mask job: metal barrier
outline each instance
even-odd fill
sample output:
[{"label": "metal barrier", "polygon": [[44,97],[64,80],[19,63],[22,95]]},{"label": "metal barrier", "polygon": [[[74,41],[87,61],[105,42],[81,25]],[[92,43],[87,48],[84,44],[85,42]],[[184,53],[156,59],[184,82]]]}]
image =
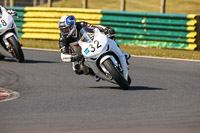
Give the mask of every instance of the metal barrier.
[{"label": "metal barrier", "polygon": [[12,9],[18,12],[18,17],[20,18],[15,18],[16,23],[18,28],[19,36],[22,38],[44,39],[50,39],[57,40],[59,39],[59,35],[60,33],[58,29],[58,22],[61,17],[65,15],[70,14],[74,15],[76,17],[77,21],[88,21],[89,23],[96,24],[100,24],[100,18],[102,17],[101,10],[94,10],[90,9],[86,10],[84,9],[56,8],[51,8],[31,7],[24,7],[26,8],[19,7],[15,7],[13,8],[9,8],[7,9]]},{"label": "metal barrier", "polygon": [[191,15],[171,14],[149,13],[126,12],[116,11],[102,11],[103,17],[101,20],[101,24],[104,25],[111,26],[115,29],[116,33],[117,41],[120,44],[134,44],[151,46],[171,48],[186,49],[194,50],[197,46],[196,41],[197,34],[196,27],[197,22],[196,17],[198,15]]},{"label": "metal barrier", "polygon": [[104,11],[95,9],[61,8],[30,7],[24,7],[26,8],[18,7],[13,7],[12,9],[17,11],[19,18],[15,19],[19,32],[20,38],[50,39],[59,40],[58,20],[63,16],[71,14],[77,18],[77,21],[86,21],[94,25],[100,24],[114,28],[116,32],[116,40],[118,44],[138,45],[142,45],[159,47],[172,48],[193,50],[196,49],[200,49],[200,36],[198,28],[200,24],[198,20],[199,16],[194,14],[185,15],[181,14],[171,14],[149,13],[132,12],[112,11]]}]

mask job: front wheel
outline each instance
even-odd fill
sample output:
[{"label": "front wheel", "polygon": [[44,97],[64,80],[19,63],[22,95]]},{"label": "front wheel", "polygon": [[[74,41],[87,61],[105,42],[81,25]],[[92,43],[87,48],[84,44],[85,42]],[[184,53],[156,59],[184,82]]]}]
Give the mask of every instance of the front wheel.
[{"label": "front wheel", "polygon": [[22,63],[20,62],[24,62],[24,55],[22,51],[20,43],[18,42],[14,36],[12,36],[8,38],[8,42],[10,43],[11,50],[11,54],[15,57],[16,61]]},{"label": "front wheel", "polygon": [[103,63],[103,64],[105,67],[109,72],[112,77],[120,87],[121,88],[125,90],[128,90],[129,86],[129,84],[125,79],[118,69],[119,68],[115,67],[114,63],[110,60],[112,59],[107,58],[109,59],[106,59]]}]

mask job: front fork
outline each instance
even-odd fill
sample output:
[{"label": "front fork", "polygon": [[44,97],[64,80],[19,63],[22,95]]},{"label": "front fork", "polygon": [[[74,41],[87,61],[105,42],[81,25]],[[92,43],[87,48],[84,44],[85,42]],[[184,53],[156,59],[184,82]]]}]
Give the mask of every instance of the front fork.
[{"label": "front fork", "polygon": [[110,58],[116,67],[120,66],[119,65],[118,63],[113,56],[109,55],[105,55],[107,56],[102,57],[100,61],[100,65],[101,69],[105,72],[103,73],[109,74],[109,70],[108,72],[107,70],[104,66],[103,63],[106,59]]},{"label": "front fork", "polygon": [[13,35],[17,40],[18,40],[14,33],[10,32],[6,33],[2,38],[3,42],[1,43],[4,43],[5,47],[4,48],[1,44],[0,47],[0,54],[1,52],[4,56],[8,57],[13,58],[13,51],[12,44],[11,46],[7,39]]},{"label": "front fork", "polygon": [[3,37],[3,41],[6,47],[6,48],[10,54],[11,53],[14,57],[15,55],[15,54],[13,46],[8,42],[8,38],[12,36],[14,36],[17,41],[18,41],[18,39],[16,35],[12,32],[10,32],[6,33]]},{"label": "front fork", "polygon": [[110,74],[104,66],[103,63],[106,59],[110,58],[114,64],[123,75],[123,76],[127,81],[128,79],[128,67],[124,56],[124,59],[123,57],[119,58],[119,59],[121,63],[120,65],[118,62],[114,57],[115,56],[109,55],[107,55],[103,57],[100,61],[100,66],[104,72],[108,77],[109,79],[110,75],[109,77]]}]

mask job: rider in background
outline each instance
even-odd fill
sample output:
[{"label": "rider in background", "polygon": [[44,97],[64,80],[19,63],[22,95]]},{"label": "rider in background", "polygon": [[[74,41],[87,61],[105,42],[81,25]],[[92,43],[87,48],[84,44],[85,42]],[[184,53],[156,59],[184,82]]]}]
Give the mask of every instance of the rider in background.
[{"label": "rider in background", "polygon": [[[59,47],[61,51],[61,60],[64,62],[72,62],[76,61],[77,58],[80,58],[76,55],[73,55],[69,54],[69,47],[71,43],[76,43],[78,44],[79,33],[82,28],[85,27],[91,28],[93,29],[96,27],[102,32],[103,32],[111,39],[115,40],[115,32],[112,28],[99,25],[97,26],[93,26],[92,24],[82,21],[78,22],[77,23],[75,17],[72,15],[66,15],[62,17],[61,17],[58,23],[59,31],[60,29]],[[128,61],[129,57],[130,59],[130,55],[122,51]]]},{"label": "rider in background", "polygon": [[13,16],[17,16],[17,15],[16,11],[6,9],[6,8],[1,5],[0,6],[0,14],[1,16],[3,12],[7,12],[9,14]]}]

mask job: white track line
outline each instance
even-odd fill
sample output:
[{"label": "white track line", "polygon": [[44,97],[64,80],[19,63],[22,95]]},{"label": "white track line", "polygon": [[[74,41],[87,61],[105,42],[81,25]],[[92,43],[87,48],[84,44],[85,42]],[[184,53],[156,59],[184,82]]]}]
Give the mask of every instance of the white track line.
[{"label": "white track line", "polygon": [[133,55],[131,56],[134,57],[145,58],[158,59],[171,60],[180,61],[187,61],[196,62],[200,62],[200,60],[184,59],[176,58],[159,57],[147,56],[143,56]]},{"label": "white track line", "polygon": [[46,49],[38,48],[34,48],[22,47],[22,49],[33,50],[48,51],[60,52],[60,50],[50,49]]},{"label": "white track line", "polygon": [[[172,58],[160,57],[146,56],[130,55],[133,57],[145,58],[156,59],[172,60],[179,61],[187,61],[196,62],[200,62],[200,60],[185,59],[176,58]],[[23,49],[38,50],[45,51],[49,51],[60,52],[60,50],[47,49],[35,48],[31,48],[23,47]]]}]

